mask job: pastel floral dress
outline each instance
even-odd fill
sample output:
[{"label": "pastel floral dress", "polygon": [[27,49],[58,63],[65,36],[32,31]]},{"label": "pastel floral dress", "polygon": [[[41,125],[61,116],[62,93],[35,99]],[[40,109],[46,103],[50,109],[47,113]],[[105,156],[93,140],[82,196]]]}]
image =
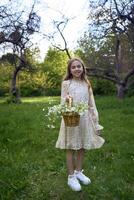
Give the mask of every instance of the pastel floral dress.
[{"label": "pastel floral dress", "polygon": [[97,134],[97,130],[100,130],[104,128],[99,124],[98,110],[97,112],[93,94],[91,88],[89,89],[87,84],[85,81],[72,79],[71,80],[67,80],[62,82],[61,95],[61,103],[63,104],[65,103],[65,99],[68,94],[73,97],[73,103],[75,104],[83,102],[84,103],[88,103],[89,107],[88,111],[84,112],[84,114],[80,116],[80,121],[79,126],[73,127],[67,127],[65,126],[63,118],[62,119],[59,134],[58,139],[56,143],[56,148],[65,149],[70,149],[77,150],[82,148],[87,149],[92,149],[99,148],[104,144],[105,140]]}]

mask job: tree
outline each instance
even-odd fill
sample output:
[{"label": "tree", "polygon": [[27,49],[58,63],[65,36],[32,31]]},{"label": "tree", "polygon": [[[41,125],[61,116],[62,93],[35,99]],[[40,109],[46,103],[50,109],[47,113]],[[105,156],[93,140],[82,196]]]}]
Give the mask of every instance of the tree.
[{"label": "tree", "polygon": [[125,55],[125,52],[123,52],[124,47],[125,48],[123,40],[125,37],[125,40],[130,48],[129,49],[128,55],[133,56],[134,54],[134,38],[133,34],[134,28],[134,2],[131,0],[119,0],[121,1],[115,0],[97,0],[99,1],[92,0],[94,1],[90,2],[90,7],[92,8],[92,12],[90,12],[89,17],[91,23],[90,24],[90,29],[92,30],[92,34],[93,38],[97,39],[104,45],[107,38],[108,37],[114,37],[115,41],[114,59],[115,63],[115,68],[110,72],[107,68],[107,70],[102,69],[104,68],[89,68],[88,71],[89,75],[93,74],[92,75],[108,79],[112,81],[117,85],[118,95],[119,98],[123,98],[126,91],[126,90],[134,84],[133,75],[134,77],[134,62],[131,62],[130,66],[126,70],[124,75],[124,70],[122,73],[122,69],[124,69],[124,62],[122,62],[123,54]]},{"label": "tree", "polygon": [[55,48],[49,48],[49,49],[43,63],[41,65],[44,72],[46,78],[46,82],[45,89],[56,89],[56,88],[60,90],[61,85],[61,81],[66,71],[66,66],[68,58],[67,54],[65,52],[59,51]]},{"label": "tree", "polygon": [[13,99],[14,102],[16,103],[20,101],[20,98],[18,90],[16,86],[16,82],[17,76],[20,71],[25,69],[30,70],[32,69],[32,63],[29,62],[28,55],[28,49],[32,46],[31,37],[34,33],[39,31],[40,25],[40,18],[36,13],[34,10],[35,2],[33,4],[30,11],[27,16],[26,12],[22,11],[18,11],[12,10],[10,8],[11,1],[10,3],[4,6],[0,6],[0,45],[7,50],[12,49],[12,54],[8,54],[4,57],[1,58],[1,60],[7,60],[13,64],[14,65],[14,69],[12,77],[11,86],[11,92]]}]

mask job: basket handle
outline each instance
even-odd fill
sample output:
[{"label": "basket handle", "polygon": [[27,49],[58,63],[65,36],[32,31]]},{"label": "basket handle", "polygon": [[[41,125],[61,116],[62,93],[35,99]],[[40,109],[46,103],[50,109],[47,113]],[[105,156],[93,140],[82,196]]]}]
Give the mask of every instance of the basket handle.
[{"label": "basket handle", "polygon": [[68,106],[70,109],[72,106],[72,97],[69,97]]}]

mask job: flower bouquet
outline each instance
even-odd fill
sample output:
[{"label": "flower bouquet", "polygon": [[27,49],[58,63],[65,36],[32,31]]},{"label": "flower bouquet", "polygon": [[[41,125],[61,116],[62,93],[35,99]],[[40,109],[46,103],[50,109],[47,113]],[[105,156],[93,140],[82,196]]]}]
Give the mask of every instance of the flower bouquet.
[{"label": "flower bouquet", "polygon": [[[53,122],[54,123],[56,118],[60,116],[64,116],[63,117],[65,123],[65,126],[71,127],[78,126],[79,124],[80,115],[82,115],[87,109],[88,111],[88,104],[82,102],[77,104],[73,105],[71,101],[69,101],[69,103],[55,105],[48,108],[48,112],[46,116],[48,117],[49,121]],[[53,128],[55,127],[52,125],[48,125],[48,127]]]}]

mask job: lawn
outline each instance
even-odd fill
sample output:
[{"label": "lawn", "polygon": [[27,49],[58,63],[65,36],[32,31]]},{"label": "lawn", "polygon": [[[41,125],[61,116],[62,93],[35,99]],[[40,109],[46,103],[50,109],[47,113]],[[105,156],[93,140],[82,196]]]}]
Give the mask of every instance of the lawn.
[{"label": "lawn", "polygon": [[[66,163],[64,149],[63,151],[55,148],[55,143],[57,139],[60,124],[60,120],[58,121],[55,129],[48,129],[47,127],[48,119],[44,117],[44,112],[41,110],[48,107],[49,98],[45,97],[33,98],[23,98],[23,103],[18,105],[8,104],[4,103],[4,99],[0,99],[0,200],[80,200],[134,200],[134,171],[133,167],[134,161],[134,147],[133,143],[134,135],[134,98],[126,98],[125,100],[121,101],[113,97],[100,97],[96,97],[96,102],[100,117],[100,122],[104,127],[102,134],[106,141],[104,145],[101,149],[87,151],[84,164],[85,173],[91,178],[92,184],[88,186],[82,186],[82,192],[74,192],[69,189],[67,185]],[[54,97],[54,104],[59,103],[59,97]]]}]

